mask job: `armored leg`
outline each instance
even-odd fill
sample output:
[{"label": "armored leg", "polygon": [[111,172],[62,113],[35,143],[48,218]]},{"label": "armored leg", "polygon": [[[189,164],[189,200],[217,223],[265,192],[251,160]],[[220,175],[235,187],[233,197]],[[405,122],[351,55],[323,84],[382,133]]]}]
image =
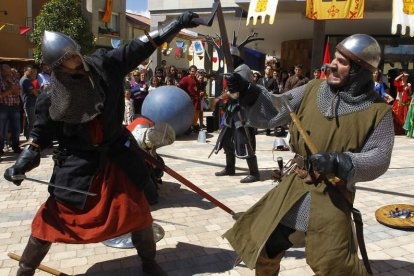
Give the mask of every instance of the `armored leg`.
[{"label": "armored leg", "polygon": [[43,259],[46,255],[50,248],[52,243],[50,242],[38,239],[32,236],[30,236],[26,247],[23,253],[19,262],[19,268],[17,272],[17,276],[31,276],[35,274],[35,271],[40,264]]},{"label": "armored leg", "polygon": [[235,154],[226,152],[226,167],[222,170],[218,172],[215,173],[216,176],[235,175]]},{"label": "armored leg", "polygon": [[258,168],[257,157],[256,156],[246,159],[249,169],[249,175],[244,178],[239,182],[243,183],[250,183],[255,182],[260,180],[260,174]]},{"label": "armored leg", "polygon": [[143,271],[149,275],[154,276],[163,276],[168,274],[158,265],[155,259],[156,251],[156,246],[152,226],[138,231],[131,232],[132,242],[136,249],[142,261],[142,267]]},{"label": "armored leg", "polygon": [[272,233],[266,243],[258,258],[256,265],[256,276],[273,276],[278,275],[280,268],[280,262],[284,255],[286,250],[290,248],[293,244],[289,241],[289,236],[296,231],[289,227],[279,224]]},{"label": "armored leg", "polygon": [[258,276],[276,276],[279,274],[280,268],[280,263],[285,253],[285,251],[280,252],[277,256],[273,258],[269,258],[266,252],[266,251],[265,247],[261,252],[257,260],[255,270],[255,275]]}]

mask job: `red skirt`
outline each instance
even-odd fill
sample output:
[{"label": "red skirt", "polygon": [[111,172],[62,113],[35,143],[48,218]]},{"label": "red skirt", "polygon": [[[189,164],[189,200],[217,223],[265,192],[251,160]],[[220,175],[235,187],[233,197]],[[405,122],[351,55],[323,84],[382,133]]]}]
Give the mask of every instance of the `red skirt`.
[{"label": "red skirt", "polygon": [[104,171],[96,176],[91,184],[90,191],[99,194],[94,197],[88,196],[84,209],[80,210],[63,204],[57,201],[51,196],[40,207],[32,223],[32,235],[37,238],[52,242],[58,242],[75,244],[96,243],[109,239],[137,230],[143,229],[151,226],[152,220],[150,209],[144,194],[137,188],[115,164],[107,162]]}]

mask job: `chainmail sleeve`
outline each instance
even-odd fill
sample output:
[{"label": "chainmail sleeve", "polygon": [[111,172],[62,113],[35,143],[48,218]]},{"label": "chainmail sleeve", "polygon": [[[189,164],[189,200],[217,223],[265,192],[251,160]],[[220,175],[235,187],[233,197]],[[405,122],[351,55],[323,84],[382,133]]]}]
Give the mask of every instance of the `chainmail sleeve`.
[{"label": "chainmail sleeve", "polygon": [[[251,126],[264,129],[273,128],[289,123],[291,120],[289,113],[286,108],[282,107],[279,113],[274,104],[277,99],[278,95],[273,95],[267,91],[264,87],[260,86],[256,86],[262,88],[260,93],[256,101],[253,105],[249,106],[245,106],[246,113],[247,117],[247,123]],[[289,103],[295,111],[299,106],[304,94],[306,85],[304,85],[297,88],[291,90],[283,95],[291,95],[292,98]]]},{"label": "chainmail sleeve", "polygon": [[394,132],[392,115],[391,110],[386,113],[384,117],[368,138],[360,153],[352,153],[348,152],[344,153],[351,157],[354,168],[351,172],[349,177],[347,186],[350,191],[355,191],[355,183],[358,182],[370,181],[377,178],[386,172],[389,166],[391,158],[391,154],[394,142]]}]

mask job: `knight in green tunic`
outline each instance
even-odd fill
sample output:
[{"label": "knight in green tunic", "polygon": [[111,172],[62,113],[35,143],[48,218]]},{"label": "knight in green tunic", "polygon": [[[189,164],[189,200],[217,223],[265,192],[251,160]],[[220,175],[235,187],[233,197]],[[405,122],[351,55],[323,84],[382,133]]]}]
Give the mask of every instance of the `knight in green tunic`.
[{"label": "knight in green tunic", "polygon": [[[285,175],[280,183],[270,191],[245,213],[224,236],[247,266],[251,269],[256,269],[256,275],[278,275],[281,260],[285,251],[292,246],[292,237],[299,233],[305,233],[306,261],[316,275],[369,275],[367,268],[359,261],[353,230],[350,208],[355,195],[355,182],[375,180],[388,169],[394,140],[392,116],[389,106],[374,92],[371,74],[377,67],[380,60],[381,50],[376,40],[370,36],[357,34],[349,37],[337,45],[334,59],[330,65],[332,73],[327,80],[314,80],[304,86],[292,90],[287,93],[292,99],[289,103],[296,112],[302,124],[319,151],[316,155],[311,153],[296,125],[291,124],[290,131],[291,137],[290,144],[297,157],[299,167],[310,174],[333,175],[341,179],[342,184],[335,187],[328,182],[313,178],[311,185],[297,173]],[[271,128],[291,122],[288,110],[280,105],[280,96],[265,93],[257,86],[243,81],[241,77],[234,73],[228,77],[227,84],[230,92],[239,92],[239,101],[246,109],[249,124],[259,128]],[[338,198],[339,190],[348,195],[349,203]]]}]

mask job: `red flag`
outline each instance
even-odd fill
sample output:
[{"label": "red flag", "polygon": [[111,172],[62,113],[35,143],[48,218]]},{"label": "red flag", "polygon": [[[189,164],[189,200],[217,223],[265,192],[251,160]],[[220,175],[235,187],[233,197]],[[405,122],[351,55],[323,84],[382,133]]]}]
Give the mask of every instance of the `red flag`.
[{"label": "red flag", "polygon": [[19,29],[19,33],[20,35],[24,35],[26,33],[31,30],[31,28],[26,26],[20,26]]},{"label": "red flag", "polygon": [[[329,38],[328,36],[326,43],[324,55],[323,61],[323,65],[332,63],[331,62],[330,56],[329,43]],[[320,78],[322,79],[326,79],[327,77],[324,70],[322,70]]]},{"label": "red flag", "polygon": [[113,0],[107,0],[106,3],[106,8],[104,14],[102,18],[102,22],[107,23],[109,23],[111,20],[112,14]]}]

